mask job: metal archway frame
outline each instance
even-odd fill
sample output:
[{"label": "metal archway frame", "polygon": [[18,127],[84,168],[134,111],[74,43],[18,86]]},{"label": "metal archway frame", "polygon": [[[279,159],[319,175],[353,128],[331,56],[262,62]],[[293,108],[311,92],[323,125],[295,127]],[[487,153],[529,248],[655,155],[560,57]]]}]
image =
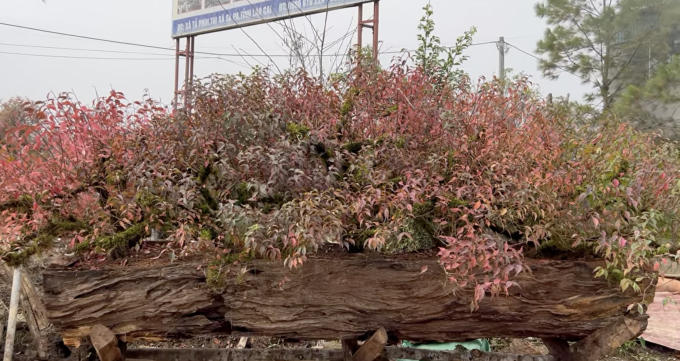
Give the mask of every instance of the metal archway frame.
[{"label": "metal archway frame", "polygon": [[[197,35],[180,38],[176,38],[175,67],[174,94],[174,109],[178,109],[180,102],[180,97],[184,108],[188,108],[194,73],[195,53],[195,41]],[[363,41],[363,28],[371,28],[373,32],[372,48],[374,61],[378,59],[379,41],[379,34],[378,30],[379,24],[379,0],[373,1],[374,11],[374,16],[370,19],[364,20],[363,7],[364,4],[358,4],[357,50],[361,50]],[[185,63],[184,74],[184,79],[180,84],[180,63],[183,59]],[[181,39],[185,39],[184,47],[181,46]]]}]

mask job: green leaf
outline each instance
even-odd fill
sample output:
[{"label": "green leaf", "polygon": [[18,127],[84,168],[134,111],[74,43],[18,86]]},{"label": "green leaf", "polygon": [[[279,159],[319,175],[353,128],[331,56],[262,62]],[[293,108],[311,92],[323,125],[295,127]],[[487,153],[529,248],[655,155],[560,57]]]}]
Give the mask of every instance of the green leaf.
[{"label": "green leaf", "polygon": [[623,291],[627,291],[625,290],[629,287],[630,281],[630,280],[625,278],[620,281],[620,286],[622,290]]}]

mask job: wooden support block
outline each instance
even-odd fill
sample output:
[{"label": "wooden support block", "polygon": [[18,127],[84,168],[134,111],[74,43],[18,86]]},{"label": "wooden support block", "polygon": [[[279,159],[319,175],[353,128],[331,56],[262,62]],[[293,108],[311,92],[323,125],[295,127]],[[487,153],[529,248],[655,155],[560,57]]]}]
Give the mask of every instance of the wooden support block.
[{"label": "wooden support block", "polygon": [[639,320],[625,317],[622,316],[616,321],[598,330],[575,345],[575,351],[581,356],[582,360],[589,361],[596,361],[601,359],[612,353],[626,342],[635,338],[642,334],[648,324]]},{"label": "wooden support block", "polygon": [[553,339],[543,339],[544,344],[548,347],[551,355],[553,355],[556,361],[597,361],[609,355],[626,342],[641,335],[647,326],[646,321],[622,316],[620,318],[606,326],[596,331],[584,339],[571,346],[565,340]]},{"label": "wooden support block", "polygon": [[236,347],[238,349],[244,349],[247,345],[249,338],[247,337],[241,337]]},{"label": "wooden support block", "polygon": [[379,330],[374,333],[372,337],[363,344],[355,353],[352,358],[353,361],[373,361],[380,357],[383,352],[388,339],[387,332],[382,326]]},{"label": "wooden support block", "polygon": [[359,347],[358,342],[356,338],[350,338],[346,339],[342,339],[341,345],[342,343],[343,359],[345,361],[352,361],[353,356],[356,351],[357,351]]},{"label": "wooden support block", "polygon": [[101,361],[122,361],[124,359],[118,346],[118,339],[112,331],[103,325],[96,325],[91,328],[90,336],[91,342],[96,351]]},{"label": "wooden support block", "polygon": [[572,351],[570,347],[568,341],[554,338],[546,338],[541,340],[548,349],[550,354],[554,357],[556,361],[575,361],[575,356]]}]

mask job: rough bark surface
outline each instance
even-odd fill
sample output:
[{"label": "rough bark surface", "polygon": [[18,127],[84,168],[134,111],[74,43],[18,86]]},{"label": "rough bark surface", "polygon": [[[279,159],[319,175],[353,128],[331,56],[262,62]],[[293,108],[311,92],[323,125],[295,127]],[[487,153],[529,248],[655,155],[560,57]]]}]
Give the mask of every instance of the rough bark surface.
[{"label": "rough bark surface", "polygon": [[[532,273],[523,273],[516,277],[522,288],[512,287],[510,295],[484,299],[476,312],[470,312],[469,294],[454,294],[445,281],[445,275],[435,260],[428,258],[393,259],[356,255],[345,258],[313,258],[297,271],[286,271],[280,264],[263,261],[250,262],[245,276],[237,278],[235,270],[227,275],[225,288],[217,293],[206,285],[204,272],[197,269],[197,264],[179,264],[130,270],[75,270],[49,269],[44,274],[45,302],[49,319],[68,341],[83,339],[93,324],[101,323],[127,339],[225,334],[229,333],[300,339],[339,339],[370,336],[371,331],[384,326],[391,339],[405,339],[415,341],[447,341],[489,337],[531,337],[579,340],[619,318],[628,305],[643,300],[632,292],[622,292],[602,279],[593,278],[594,263],[562,261],[545,261],[531,264]],[[422,266],[428,266],[428,271],[421,274]],[[279,286],[286,276],[288,281]]]}]

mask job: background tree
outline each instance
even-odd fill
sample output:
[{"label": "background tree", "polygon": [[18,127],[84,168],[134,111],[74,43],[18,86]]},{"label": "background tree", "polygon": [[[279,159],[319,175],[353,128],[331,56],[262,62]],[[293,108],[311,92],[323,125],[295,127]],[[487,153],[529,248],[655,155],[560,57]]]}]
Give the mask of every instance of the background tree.
[{"label": "background tree", "polygon": [[30,104],[28,99],[18,97],[14,97],[4,102],[0,102],[0,143],[5,139],[8,130],[23,125],[34,125],[38,124],[37,119],[26,111],[26,104]]},{"label": "background tree", "polygon": [[669,38],[680,13],[680,2],[669,0],[547,0],[536,5],[535,10],[538,16],[547,21],[548,26],[543,39],[538,42],[537,52],[547,57],[540,61],[539,67],[547,77],[558,78],[562,72],[569,72],[580,76],[584,83],[591,83],[596,90],[586,95],[588,101],[599,100],[604,110],[609,110],[613,103],[629,83],[641,83],[657,65],[666,62],[671,52]]},{"label": "background tree", "polygon": [[429,2],[423,9],[425,13],[421,19],[418,28],[421,32],[417,35],[419,46],[414,55],[414,59],[416,63],[426,75],[431,77],[438,82],[459,82],[464,75],[464,72],[456,67],[460,66],[468,58],[462,54],[472,43],[472,38],[476,32],[476,28],[473,27],[463,35],[457,38],[456,43],[453,47],[446,47],[442,45],[439,37],[434,34],[434,28],[435,24],[432,18],[433,12],[433,8]]},{"label": "background tree", "polygon": [[620,99],[614,104],[613,111],[618,115],[624,117],[639,130],[660,132],[665,139],[676,141],[680,139],[680,127],[676,120],[680,98],[676,90],[680,82],[680,57],[675,56],[668,63],[659,65],[648,80],[639,84],[630,84],[622,91]]}]

